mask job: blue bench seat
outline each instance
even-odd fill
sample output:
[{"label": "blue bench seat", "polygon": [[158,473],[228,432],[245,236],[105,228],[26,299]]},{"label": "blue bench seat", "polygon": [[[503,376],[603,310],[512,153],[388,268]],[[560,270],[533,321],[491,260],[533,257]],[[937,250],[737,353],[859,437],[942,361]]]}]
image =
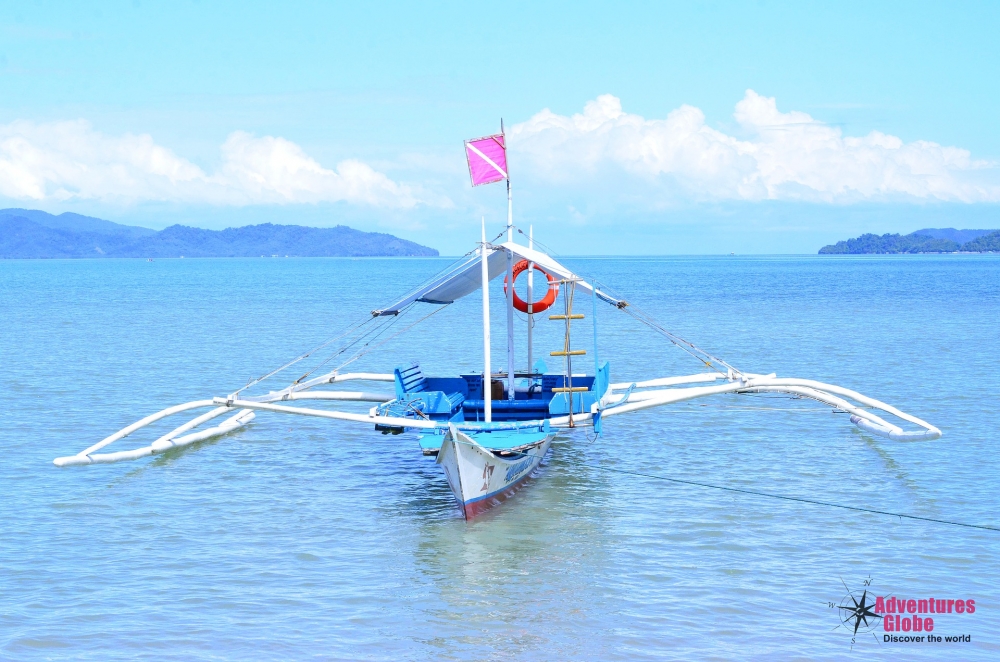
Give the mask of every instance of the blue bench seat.
[{"label": "blue bench seat", "polygon": [[406,368],[396,368],[394,372],[396,397],[398,401],[406,402],[433,420],[450,420],[457,414],[461,414],[461,409],[466,397],[465,388],[465,380],[458,378],[428,378],[423,375],[420,365],[415,363]]}]

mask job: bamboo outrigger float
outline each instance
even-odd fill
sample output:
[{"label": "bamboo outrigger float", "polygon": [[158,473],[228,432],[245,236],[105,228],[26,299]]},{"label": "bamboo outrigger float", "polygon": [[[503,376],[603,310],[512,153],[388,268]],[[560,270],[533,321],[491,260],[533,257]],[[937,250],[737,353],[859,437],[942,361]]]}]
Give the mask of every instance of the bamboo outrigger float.
[{"label": "bamboo outrigger float", "polygon": [[[416,430],[422,454],[435,456],[466,518],[473,517],[511,496],[541,464],[557,431],[586,427],[600,435],[605,418],[721,394],[782,393],[813,400],[849,414],[851,422],[866,432],[899,441],[932,440],[942,436],[939,429],[891,406],[848,389],[811,380],[786,378],[742,371],[674,335],[626,302],[569,270],[551,256],[535,248],[530,230],[528,247],[515,243],[503,133],[465,143],[474,185],[506,180],[508,195],[507,241],[498,245],[487,241],[484,221],[481,240],[475,254],[327,342],[228,395],[181,404],[150,415],[74,455],[54,459],[56,466],[65,467],[135,460],[237,431],[251,422],[258,412],[311,416],[367,425],[386,435]],[[380,345],[370,345],[406,314],[425,304],[440,309],[481,289],[483,295],[483,372],[449,377],[427,377],[418,364],[396,367],[392,373],[345,373],[344,368]],[[700,361],[708,371],[690,375],[611,383],[609,363],[598,361],[596,313],[599,301],[633,316]],[[562,296],[563,312],[548,317],[565,325],[564,347],[549,354],[563,363],[562,369],[549,373],[543,361],[533,362],[531,332],[535,316],[544,312]],[[494,371],[490,355],[489,282],[504,275],[506,297],[507,339],[506,369]],[[252,388],[338,341],[341,346],[319,366],[355,351],[335,369],[313,377],[319,365],[280,390],[252,396]],[[594,326],[593,375],[574,372],[573,359],[588,353],[571,345],[572,321],[586,319],[573,305],[580,296],[590,299]],[[166,417],[201,409],[208,410],[138,449],[101,453],[104,448]],[[528,314],[527,370],[515,370],[514,309]],[[378,403],[366,413],[292,405],[307,400]],[[393,383],[393,391],[328,389],[329,385],[357,381],[369,384]],[[539,301],[532,300],[536,270],[547,278],[546,293]],[[525,271],[528,279],[528,300],[523,302],[514,290],[514,280]],[[920,428],[908,431],[872,411],[876,410]],[[223,423],[205,428],[206,423],[227,415]]]}]

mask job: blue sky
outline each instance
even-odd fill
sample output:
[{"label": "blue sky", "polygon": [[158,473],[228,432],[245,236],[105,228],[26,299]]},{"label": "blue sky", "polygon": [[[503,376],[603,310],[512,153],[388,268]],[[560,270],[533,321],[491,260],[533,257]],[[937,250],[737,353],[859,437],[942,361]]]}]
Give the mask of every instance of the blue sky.
[{"label": "blue sky", "polygon": [[923,227],[1000,227],[1000,108],[1000,3],[546,3],[462,4],[185,2],[61,3],[0,4],[0,205],[79,212],[156,228],[180,222],[209,228],[263,222],[351,226],[392,232],[455,254],[477,239],[480,215],[499,230],[506,214],[503,186],[469,188],[461,140],[496,131],[502,115],[510,131],[516,220],[570,253],[812,253],[825,243],[864,232],[907,232]]}]

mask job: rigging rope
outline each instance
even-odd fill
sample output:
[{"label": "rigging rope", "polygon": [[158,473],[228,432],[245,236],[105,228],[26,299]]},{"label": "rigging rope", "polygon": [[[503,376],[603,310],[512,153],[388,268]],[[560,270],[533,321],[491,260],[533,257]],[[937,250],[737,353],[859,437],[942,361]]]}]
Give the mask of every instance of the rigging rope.
[{"label": "rigging rope", "polygon": [[276,374],[307,358],[317,351],[361,328],[375,319],[370,317],[362,321],[353,324],[340,334],[325,341],[319,345],[294,359],[256,379],[249,380],[245,386],[234,392],[234,394],[238,394],[243,391],[258,384]]},{"label": "rigging rope", "polygon": [[[372,323],[383,318],[373,315],[353,324],[341,333],[329,339],[273,370],[255,379],[251,378],[244,386],[232,393],[236,395],[254,386],[304,360],[333,343],[346,337]],[[387,324],[378,325],[362,334],[291,383],[299,383],[320,368],[328,363],[334,358],[342,354],[362,340],[377,331],[376,338],[398,321],[401,316],[410,307],[408,306],[391,317]],[[437,279],[443,274],[456,267],[462,259],[477,252],[478,247],[468,252],[456,261],[443,268],[410,292],[412,294]],[[363,351],[340,366],[337,371],[358,359],[369,351]],[[506,232],[506,228],[491,240],[496,241]],[[427,315],[417,322],[421,321],[431,315]],[[412,324],[407,329],[412,328]]]},{"label": "rigging rope", "polygon": [[[401,299],[405,299],[415,294],[447,273],[453,271],[467,263],[462,261],[466,258],[479,252],[479,246],[481,242],[476,242],[476,247],[465,253],[430,277],[424,280],[422,283],[408,291]],[[500,238],[507,230],[505,229],[491,240],[486,242],[487,247],[494,248],[493,242]],[[380,311],[376,310],[372,314],[374,315]]]},{"label": "rigging rope", "polygon": [[399,311],[399,314],[389,317],[388,321],[370,329],[331,355],[307,372],[294,381],[293,384],[297,384],[301,382],[313,373],[364,339],[375,333],[375,339],[398,322],[410,308],[410,305]]},{"label": "rigging rope", "polygon": [[[630,302],[628,307],[623,308],[624,312],[668,339],[673,344],[716,372],[728,377],[711,362],[723,366],[735,374],[742,375],[742,371],[725,361],[700,348],[689,341],[675,334],[664,327],[649,314],[635,304]],[[598,282],[595,278],[594,287],[600,286],[609,294],[620,299],[624,299],[605,284]]]},{"label": "rigging rope", "polygon": [[664,336],[673,344],[698,360],[706,366],[727,377],[728,375],[717,368],[713,363],[724,366],[735,374],[744,374],[739,369],[713,355],[666,329],[650,316],[632,303],[628,308],[623,309],[626,313],[638,321]]},{"label": "rigging rope", "polygon": [[[398,331],[381,342],[369,348],[370,341],[363,346],[361,350],[351,358],[336,368],[336,372],[361,358],[368,353],[384,345],[391,340],[403,333],[411,329],[418,324],[448,307],[450,304],[444,304],[438,306],[432,311],[405,328]],[[388,325],[383,327],[383,331],[387,329]]]},{"label": "rigging rope", "polygon": [[[713,363],[723,366],[734,373],[742,375],[742,371],[723,360],[718,358],[666,329],[647,313],[630,301],[628,306],[621,309],[638,321],[664,336],[673,344],[681,349],[706,366],[718,373],[728,377],[727,373],[722,372]],[[604,284],[592,278],[592,286],[596,288],[599,284],[603,291],[621,301],[625,301],[624,297],[618,294]],[[558,254],[545,244],[537,239],[532,239],[533,242],[554,257],[558,257]],[[527,236],[523,229],[515,227],[519,234]]]},{"label": "rigging rope", "polygon": [[[380,319],[376,316],[370,316],[351,325],[341,333],[329,339],[273,370],[255,379],[251,378],[244,386],[233,393],[238,394],[254,386],[300,362],[310,357],[318,351],[343,338]],[[371,329],[363,333],[308,372],[291,383],[298,383],[337,356],[343,353],[376,330]],[[422,288],[456,266],[457,261],[443,268],[410,292],[415,292]],[[407,309],[400,310],[398,314],[391,317],[388,325],[384,324],[380,327],[376,325],[377,329],[384,331],[387,326],[392,326]],[[462,256],[464,258],[478,251],[477,247]],[[506,230],[494,237],[494,241],[501,236]],[[349,363],[357,359],[352,359]]]}]

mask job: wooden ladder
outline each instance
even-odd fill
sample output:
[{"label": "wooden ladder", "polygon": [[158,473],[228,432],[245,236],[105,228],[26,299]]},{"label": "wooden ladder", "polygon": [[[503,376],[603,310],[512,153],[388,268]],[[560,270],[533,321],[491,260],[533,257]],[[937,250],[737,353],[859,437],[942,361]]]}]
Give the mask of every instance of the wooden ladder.
[{"label": "wooden ladder", "polygon": [[571,320],[586,319],[584,314],[573,314],[572,309],[576,282],[573,278],[562,282],[568,286],[564,292],[564,299],[565,314],[550,315],[549,320],[563,320],[565,324],[564,347],[560,350],[550,352],[550,356],[556,356],[565,357],[565,367],[564,386],[552,388],[553,393],[568,393],[569,403],[569,427],[574,427],[573,414],[573,393],[580,392],[585,392],[591,389],[582,386],[574,387],[572,383],[572,357],[586,355],[586,350],[577,350],[571,349]]}]

